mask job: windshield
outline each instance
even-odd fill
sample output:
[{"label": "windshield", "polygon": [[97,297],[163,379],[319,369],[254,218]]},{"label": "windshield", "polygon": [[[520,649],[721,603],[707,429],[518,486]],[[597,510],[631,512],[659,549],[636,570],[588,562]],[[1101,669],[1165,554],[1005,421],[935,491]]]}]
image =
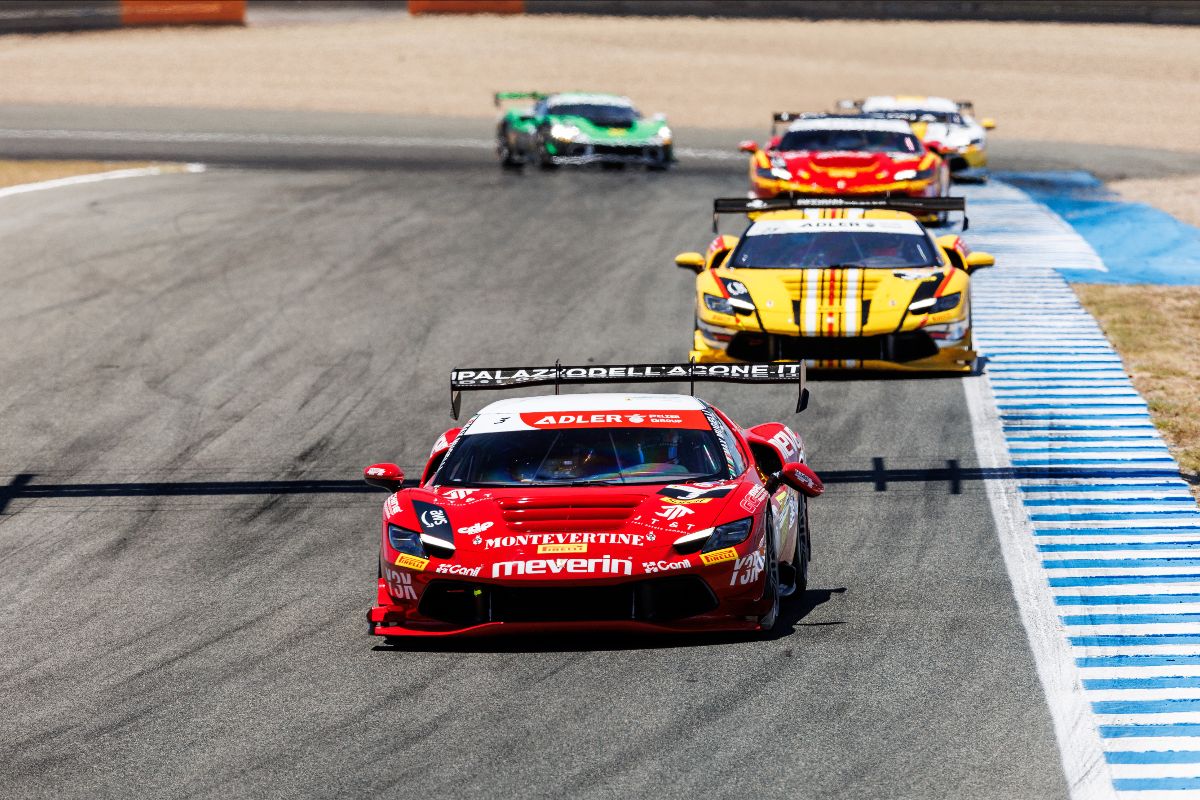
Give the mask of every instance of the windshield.
[{"label": "windshield", "polygon": [[636,110],[628,106],[586,103],[553,104],[548,110],[548,114],[559,116],[574,116],[581,117],[600,127],[631,127],[639,116]]},{"label": "windshield", "polygon": [[916,220],[782,220],[757,223],[742,237],[728,265],[739,268],[785,269],[838,267],[903,268],[938,266],[939,261],[934,245]]},{"label": "windshield", "polygon": [[897,131],[846,129],[826,129],[822,130],[797,130],[786,132],[776,150],[783,151],[837,151],[918,153],[922,150],[922,146],[914,135]]},{"label": "windshield", "polygon": [[468,486],[506,486],[656,483],[686,480],[718,480],[733,477],[716,434],[710,429],[685,429],[613,427],[546,430],[523,430],[465,435],[456,444],[436,473],[433,482],[439,485]]}]

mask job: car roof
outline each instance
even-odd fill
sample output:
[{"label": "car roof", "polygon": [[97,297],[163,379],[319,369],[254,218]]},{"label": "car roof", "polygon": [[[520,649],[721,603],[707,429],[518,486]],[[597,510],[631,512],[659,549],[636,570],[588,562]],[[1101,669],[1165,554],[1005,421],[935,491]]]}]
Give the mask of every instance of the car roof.
[{"label": "car roof", "polygon": [[868,118],[864,117],[819,117],[798,120],[789,125],[787,131],[830,130],[856,130],[887,131],[912,134],[912,126],[906,120]]},{"label": "car roof", "polygon": [[701,410],[707,406],[702,401],[690,395],[637,393],[578,393],[580,394],[548,395],[504,399],[493,402],[481,409],[479,414],[493,414],[531,412],[635,410],[643,411],[660,410]]},{"label": "car roof", "polygon": [[547,98],[547,102],[551,105],[560,104],[594,104],[620,106],[632,108],[634,103],[627,97],[618,95],[601,93],[568,92],[555,94]]},{"label": "car roof", "polygon": [[956,112],[960,110],[957,103],[947,98],[932,96],[900,95],[902,96],[874,96],[866,98],[861,105],[862,111],[909,110],[925,110],[939,112]]}]

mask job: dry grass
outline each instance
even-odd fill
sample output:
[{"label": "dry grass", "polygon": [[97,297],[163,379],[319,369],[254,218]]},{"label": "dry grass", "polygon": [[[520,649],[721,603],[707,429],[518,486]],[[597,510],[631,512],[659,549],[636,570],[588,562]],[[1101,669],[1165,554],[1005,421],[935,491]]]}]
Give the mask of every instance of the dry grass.
[{"label": "dry grass", "polygon": [[291,109],[491,117],[491,92],[501,89],[590,89],[630,93],[646,111],[665,111],[677,125],[739,129],[766,124],[769,111],[823,109],[839,98],[879,93],[929,93],[974,100],[981,114],[998,118],[998,136],[1015,139],[1083,142],[1200,151],[1200,138],[1186,134],[1200,128],[1200,52],[1194,27],[1020,23],[585,17],[579,16],[395,16],[322,24],[127,30],[3,36],[0,45],[0,103]]},{"label": "dry grass", "polygon": [[1147,400],[1153,418],[1194,487],[1193,491],[1200,498],[1200,486],[1196,483],[1200,473],[1200,286],[1173,287],[1159,286],[1076,285],[1074,289],[1087,309],[1097,320],[1122,357],[1137,389]]},{"label": "dry grass", "polygon": [[1194,226],[1200,226],[1200,175],[1152,179],[1128,179],[1113,182],[1107,185],[1126,199],[1157,207]]},{"label": "dry grass", "polygon": [[[0,187],[9,186],[121,169],[151,166],[149,162],[69,161],[4,161],[0,160]],[[173,169],[172,165],[158,165],[166,169]]]}]

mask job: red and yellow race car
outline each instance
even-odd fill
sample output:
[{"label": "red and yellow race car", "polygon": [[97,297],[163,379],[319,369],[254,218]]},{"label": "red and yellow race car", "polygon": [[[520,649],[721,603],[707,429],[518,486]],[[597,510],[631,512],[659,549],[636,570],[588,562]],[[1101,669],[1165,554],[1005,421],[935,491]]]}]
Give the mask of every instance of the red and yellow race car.
[{"label": "red and yellow race car", "polygon": [[[766,199],[781,195],[852,195],[866,198],[902,195],[913,197],[941,197],[949,195],[950,171],[946,161],[917,137],[908,121],[851,115],[775,113],[771,134],[765,148],[752,141],[741,142],[740,149],[750,154],[749,175],[753,196]],[[947,220],[945,214],[937,214],[922,220],[942,224]]]},{"label": "red and yellow race car", "polygon": [[[365,480],[390,492],[383,508],[376,604],[368,613],[371,634],[387,637],[436,636],[571,629],[686,631],[770,631],[777,621],[781,599],[805,592],[810,551],[806,498],[820,495],[824,486],[807,465],[803,439],[783,423],[771,422],[744,429],[712,405],[689,395],[621,393],[523,397],[491,403],[463,425],[440,435],[417,485],[405,488],[396,464],[374,464],[364,471]],[[796,384],[805,403],[802,363],[738,365],[667,364],[455,370],[451,391],[571,384],[710,381]]]}]

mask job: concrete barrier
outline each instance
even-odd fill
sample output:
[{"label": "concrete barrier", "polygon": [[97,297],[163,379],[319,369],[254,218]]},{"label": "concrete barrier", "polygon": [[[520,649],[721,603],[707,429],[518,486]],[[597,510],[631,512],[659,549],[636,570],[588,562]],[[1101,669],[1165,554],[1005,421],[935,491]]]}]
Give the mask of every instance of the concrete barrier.
[{"label": "concrete barrier", "polygon": [[0,3],[0,33],[30,33],[112,28],[136,25],[216,24],[244,24],[246,0],[6,0]]},{"label": "concrete barrier", "polygon": [[578,14],[644,16],[756,17],[771,18],[961,20],[1167,24],[1200,24],[1200,3],[1191,0],[1069,0],[896,0],[681,0],[408,0],[410,13],[491,13]]}]

